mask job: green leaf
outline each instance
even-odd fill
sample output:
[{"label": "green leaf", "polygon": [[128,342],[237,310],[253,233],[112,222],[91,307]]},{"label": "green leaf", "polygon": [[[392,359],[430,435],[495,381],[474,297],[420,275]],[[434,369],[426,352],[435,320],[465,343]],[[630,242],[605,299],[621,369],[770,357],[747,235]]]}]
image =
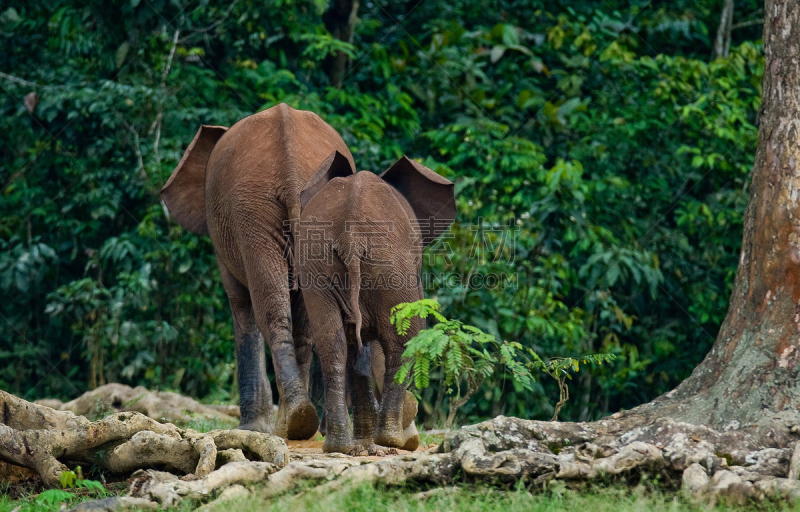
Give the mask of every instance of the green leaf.
[{"label": "green leaf", "polygon": [[495,63],[500,60],[506,51],[507,47],[503,45],[494,45],[490,53],[490,62]]},{"label": "green leaf", "polygon": [[51,489],[43,492],[36,498],[36,502],[49,506],[52,506],[69,500],[74,496],[69,492],[58,489]]},{"label": "green leaf", "polygon": [[608,286],[613,286],[617,281],[620,275],[620,267],[619,263],[615,262],[609,268],[606,274],[606,279],[608,283]]},{"label": "green leaf", "polygon": [[115,55],[115,63],[117,68],[121,68],[124,63],[128,53],[130,49],[130,45],[128,41],[124,41],[118,48]]},{"label": "green leaf", "polygon": [[60,485],[64,488],[73,487],[75,482],[76,476],[75,472],[67,470],[60,472],[59,477],[59,481]]}]

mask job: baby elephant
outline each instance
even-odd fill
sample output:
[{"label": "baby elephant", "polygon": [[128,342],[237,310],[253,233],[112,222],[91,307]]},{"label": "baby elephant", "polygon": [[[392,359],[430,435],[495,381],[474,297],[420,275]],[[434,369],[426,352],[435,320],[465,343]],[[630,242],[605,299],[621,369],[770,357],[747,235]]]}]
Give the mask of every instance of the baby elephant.
[{"label": "baby elephant", "polygon": [[[450,226],[455,217],[454,185],[426,167],[404,157],[380,176],[364,171],[354,174],[348,159],[335,151],[320,166],[301,193],[301,214],[296,242],[298,277],[321,365],[325,395],[326,438],[323,447],[326,452],[354,453],[364,449],[373,452],[380,446],[403,448],[408,441],[404,418],[405,387],[394,381],[407,340],[422,328],[422,321],[415,318],[407,335],[401,337],[389,320],[390,309],[398,303],[416,301],[424,298],[420,276],[423,249]],[[383,372],[355,371],[350,372],[353,421],[353,435],[349,427],[345,384],[347,368],[369,368],[377,361],[364,361],[369,352],[380,355]],[[369,373],[382,374],[381,399],[379,407],[370,385]],[[373,350],[364,349],[369,343]]]}]

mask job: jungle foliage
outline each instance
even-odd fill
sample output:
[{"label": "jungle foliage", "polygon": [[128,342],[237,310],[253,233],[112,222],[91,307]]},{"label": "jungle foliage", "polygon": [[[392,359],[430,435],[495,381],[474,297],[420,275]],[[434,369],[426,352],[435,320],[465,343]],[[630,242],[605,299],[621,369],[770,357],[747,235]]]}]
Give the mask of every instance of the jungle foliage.
[{"label": "jungle foliage", "polygon": [[[450,231],[425,253],[426,295],[439,301],[444,315],[551,358],[608,352],[617,356],[613,364],[588,368],[570,382],[573,399],[561,410],[561,419],[590,419],[649,400],[684,380],[709,349],[727,309],[741,241],[742,221],[756,141],[763,63],[759,24],[734,29],[730,55],[710,60],[722,0],[625,1],[487,0],[363,1],[352,44],[332,39],[322,24],[325,0],[225,1],[156,0],[96,1],[9,0],[0,11],[0,126],[4,134],[0,152],[0,387],[29,399],[45,396],[72,397],[102,382],[118,381],[222,400],[235,400],[233,335],[229,311],[209,239],[186,232],[169,219],[157,196],[200,123],[225,125],[280,102],[317,112],[343,134],[360,168],[379,172],[405,153],[457,183],[459,218]],[[529,392],[504,373],[494,373],[464,408],[466,421],[502,414],[549,419],[559,391],[552,379],[537,379]],[[338,49],[353,56],[341,88],[330,87],[322,62]],[[420,411],[430,420],[442,375],[432,370]],[[735,23],[763,17],[758,0],[736,0]]]}]

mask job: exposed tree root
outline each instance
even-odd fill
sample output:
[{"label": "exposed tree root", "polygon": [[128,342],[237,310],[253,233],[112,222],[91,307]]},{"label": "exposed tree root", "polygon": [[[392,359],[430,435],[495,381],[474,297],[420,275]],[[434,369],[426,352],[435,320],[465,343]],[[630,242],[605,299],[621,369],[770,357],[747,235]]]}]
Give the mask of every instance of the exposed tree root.
[{"label": "exposed tree root", "polygon": [[92,500],[81,503],[69,510],[72,512],[113,512],[127,510],[137,510],[137,511],[158,509],[158,504],[152,501],[139,498],[133,498],[127,497],[114,497]]},{"label": "exposed tree root", "polygon": [[[621,414],[593,423],[542,422],[500,417],[450,433],[435,452],[418,452],[369,462],[337,454],[291,461],[284,441],[269,435],[237,430],[214,431],[204,434],[160,423],[139,413],[118,413],[94,422],[73,414],[30,403],[0,391],[0,460],[37,471],[47,485],[56,485],[66,462],[91,463],[120,474],[135,471],[128,497],[147,501],[114,500],[96,501],[97,510],[117,510],[135,503],[171,507],[182,501],[223,504],[255,492],[266,499],[311,482],[318,485],[305,493],[326,494],[358,482],[399,486],[410,481],[440,487],[466,482],[506,485],[522,481],[531,488],[546,488],[555,480],[574,486],[585,482],[624,479],[628,482],[655,477],[693,498],[713,503],[721,497],[736,502],[800,498],[800,440],[787,440],[797,429],[780,426],[781,435],[771,439],[763,431],[739,430],[720,431],[667,418],[651,420],[639,414]],[[91,510],[93,501],[80,510]],[[247,487],[257,481],[264,485]]]},{"label": "exposed tree root", "polygon": [[67,469],[66,462],[95,464],[114,473],[126,473],[142,467],[155,467],[202,477],[211,474],[218,465],[229,461],[247,458],[279,467],[288,463],[288,449],[281,438],[255,432],[232,430],[218,430],[202,434],[191,430],[181,430],[171,424],[162,424],[142,414],[134,412],[117,413],[94,422],[66,411],[57,411],[45,406],[30,403],[0,390],[0,409],[3,413],[0,428],[0,460],[13,465],[31,469],[38,473],[45,485],[51,487],[58,485],[61,472]]},{"label": "exposed tree root", "polygon": [[77,415],[89,417],[102,416],[112,412],[138,412],[156,420],[177,423],[185,423],[192,419],[199,418],[218,420],[233,426],[237,424],[240,417],[239,407],[234,405],[204,405],[189,397],[170,392],[151,391],[141,386],[134,388],[120,383],[111,383],[94,389],[71,401],[64,403],[56,399],[45,399],[35,402],[61,411],[70,411]]},{"label": "exposed tree root", "polygon": [[133,475],[137,478],[131,488],[131,494],[135,497],[141,497],[160,504],[165,507],[175,506],[183,499],[199,501],[212,497],[215,492],[236,484],[256,482],[265,480],[279,468],[272,463],[247,461],[245,462],[231,462],[212,472],[203,478],[195,479],[182,479],[171,473],[153,470],[141,471]]},{"label": "exposed tree root", "polygon": [[[243,470],[253,463],[242,463],[229,471],[225,479],[230,485],[262,480],[265,485],[256,491],[240,488],[219,495],[220,504],[256,492],[266,499],[309,482],[319,483],[310,492],[322,496],[352,484],[362,482],[400,485],[410,482],[427,483],[438,486],[450,485],[459,481],[507,484],[522,480],[531,487],[544,488],[557,479],[573,485],[591,481],[612,479],[618,475],[634,481],[645,475],[663,477],[667,484],[682,488],[688,496],[713,503],[721,497],[736,502],[800,498],[800,481],[787,478],[795,454],[794,445],[783,448],[756,446],[748,434],[740,432],[718,432],[705,427],[663,419],[637,426],[611,419],[585,424],[529,421],[499,416],[493,420],[462,429],[449,435],[436,453],[414,453],[362,464],[358,460],[344,457],[321,460],[296,461],[273,473],[263,470],[263,477]],[[135,483],[130,494],[169,506],[186,497],[212,497],[220,487],[209,480],[218,470],[202,480],[188,483],[162,472],[148,471],[141,476],[143,484]]]}]

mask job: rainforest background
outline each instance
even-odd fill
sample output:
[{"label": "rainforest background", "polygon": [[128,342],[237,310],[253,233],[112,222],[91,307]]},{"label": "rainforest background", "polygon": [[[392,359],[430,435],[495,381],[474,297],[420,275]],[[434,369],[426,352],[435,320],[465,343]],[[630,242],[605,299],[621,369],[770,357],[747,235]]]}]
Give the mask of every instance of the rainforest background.
[{"label": "rainforest background", "polygon": [[[742,222],[755,152],[763,70],[762,4],[756,0],[593,1],[435,0],[361,3],[350,20],[352,38],[334,22],[343,0],[207,1],[203,0],[53,1],[5,2],[0,12],[0,296],[0,388],[29,400],[44,397],[71,398],[109,381],[185,393],[209,401],[237,401],[231,316],[208,238],[186,232],[169,218],[157,195],[201,123],[231,126],[240,118],[281,102],[318,113],[344,136],[360,168],[380,172],[405,153],[455,182],[460,218],[426,260],[427,296],[439,299],[445,314],[551,357],[607,352],[618,356],[612,365],[581,369],[569,383],[572,397],[559,416],[565,420],[589,420],[643,403],[671,389],[688,376],[711,347],[727,309],[742,238]],[[549,420],[559,391],[554,380],[542,375],[531,393],[498,372],[462,410],[462,422],[503,414]],[[430,426],[440,423],[448,398],[434,373],[421,405],[422,420]],[[485,276],[505,276],[495,287]]]}]

